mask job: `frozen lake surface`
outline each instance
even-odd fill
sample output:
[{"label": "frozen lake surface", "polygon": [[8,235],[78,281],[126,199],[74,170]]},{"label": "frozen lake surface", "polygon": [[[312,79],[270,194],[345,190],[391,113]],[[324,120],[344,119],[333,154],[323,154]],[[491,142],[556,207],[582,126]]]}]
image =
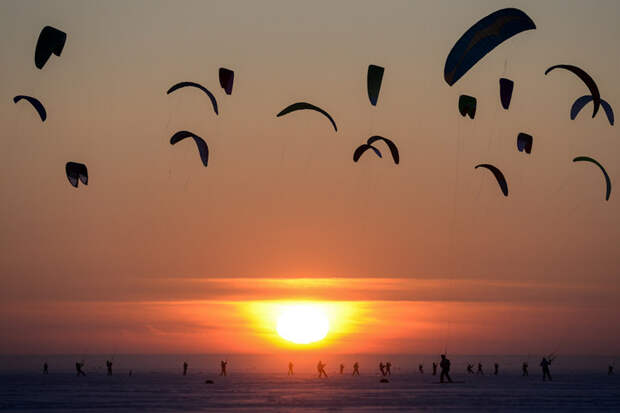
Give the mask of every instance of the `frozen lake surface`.
[{"label": "frozen lake surface", "polygon": [[[130,377],[125,373],[108,377],[101,371],[88,373],[88,377],[78,377],[68,372],[51,373],[45,376],[39,373],[0,373],[0,410],[15,411],[99,411],[145,411],[152,412],[185,411],[210,412],[265,412],[269,411],[296,412],[328,411],[333,412],[363,412],[437,410],[472,411],[620,411],[620,378],[602,373],[556,374],[553,382],[542,382],[538,370],[531,367],[530,377],[522,377],[515,372],[491,376],[467,376],[461,372],[454,372],[453,379],[465,381],[457,384],[437,384],[437,376],[410,372],[393,374],[389,383],[380,383],[377,375],[369,374],[358,377],[332,375],[327,379],[319,379],[307,373],[289,377],[284,374],[248,373],[238,372],[222,378],[212,373],[193,373],[183,377],[177,372],[149,372],[135,373]],[[205,379],[212,379],[215,384],[204,384]]]}]

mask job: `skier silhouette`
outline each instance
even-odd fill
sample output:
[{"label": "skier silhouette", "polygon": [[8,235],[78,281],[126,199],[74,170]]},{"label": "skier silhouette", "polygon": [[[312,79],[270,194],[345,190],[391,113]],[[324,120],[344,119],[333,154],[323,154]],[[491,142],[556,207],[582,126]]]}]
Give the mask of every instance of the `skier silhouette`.
[{"label": "skier silhouette", "polygon": [[220,376],[226,376],[227,374],[226,370],[227,364],[228,362],[223,360],[220,362],[221,368]]},{"label": "skier silhouette", "polygon": [[391,369],[392,363],[388,361],[385,366],[386,375],[391,375]]},{"label": "skier silhouette", "polygon": [[437,372],[437,363],[433,362],[432,365],[433,372],[432,375],[435,376]]},{"label": "skier silhouette", "polygon": [[112,375],[112,362],[108,360],[106,360],[107,375],[110,376]]},{"label": "skier silhouette", "polygon": [[43,369],[43,374],[48,374],[48,366],[47,362],[44,362]]},{"label": "skier silhouette", "polygon": [[523,362],[522,367],[522,376],[529,376],[528,367],[529,367],[527,362]]},{"label": "skier silhouette", "polygon": [[186,362],[184,362],[183,365],[183,376],[186,376],[187,374],[188,367],[188,363]]},{"label": "skier silhouette", "polygon": [[85,372],[82,369],[84,365],[84,362],[76,362],[75,364],[76,372],[76,376],[86,376]]},{"label": "skier silhouette", "polygon": [[440,367],[441,369],[440,378],[440,382],[444,384],[444,377],[447,378],[448,382],[452,382],[452,381],[449,374],[450,368],[450,363],[449,359],[447,359],[445,354],[442,354],[441,357]]},{"label": "skier silhouette", "polygon": [[317,370],[319,374],[318,377],[320,378],[324,375],[326,379],[328,376],[324,369],[326,365],[327,364],[322,363],[322,362],[320,359],[319,362],[317,364]]},{"label": "skier silhouette", "polygon": [[340,374],[342,375],[344,371],[345,366],[343,366],[345,365],[341,363],[339,367],[340,367]]},{"label": "skier silhouette", "polygon": [[294,366],[292,362],[289,362],[288,367],[288,371],[287,375],[294,375],[293,368]]},{"label": "skier silhouette", "polygon": [[473,369],[474,365],[470,363],[468,363],[467,368],[467,373],[470,374],[474,374],[474,373]]},{"label": "skier silhouette", "polygon": [[477,374],[480,375],[484,375],[483,368],[482,369],[482,365],[479,361],[478,365]]},{"label": "skier silhouette", "polygon": [[358,376],[360,375],[359,370],[359,363],[357,362],[355,362],[353,366],[353,371],[352,376],[356,375]]},{"label": "skier silhouette", "polygon": [[497,363],[495,363],[494,366],[494,375],[498,375],[499,364]]},{"label": "skier silhouette", "polygon": [[614,375],[614,365],[612,364],[608,366],[608,375]]},{"label": "skier silhouette", "polygon": [[386,374],[385,370],[385,366],[382,361],[381,363],[380,361],[379,366],[379,368],[382,375],[383,376],[387,375]]},{"label": "skier silhouette", "polygon": [[420,374],[424,374],[423,364],[419,364],[418,369],[420,373]]},{"label": "skier silhouette", "polygon": [[554,359],[554,357],[549,356],[549,360],[547,360],[544,356],[540,364],[542,368],[543,377],[543,381],[545,381],[548,377],[549,381],[553,381],[551,376],[549,367]]}]

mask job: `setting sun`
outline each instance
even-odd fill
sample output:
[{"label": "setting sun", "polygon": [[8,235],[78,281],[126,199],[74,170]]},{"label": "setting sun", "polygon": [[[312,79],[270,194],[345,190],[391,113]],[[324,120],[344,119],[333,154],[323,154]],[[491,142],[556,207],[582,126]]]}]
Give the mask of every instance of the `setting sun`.
[{"label": "setting sun", "polygon": [[329,330],[329,321],[326,315],[320,308],[309,305],[298,305],[294,306],[288,306],[282,309],[282,312],[278,318],[276,330],[281,337],[296,344],[307,344],[319,341],[326,337]]}]

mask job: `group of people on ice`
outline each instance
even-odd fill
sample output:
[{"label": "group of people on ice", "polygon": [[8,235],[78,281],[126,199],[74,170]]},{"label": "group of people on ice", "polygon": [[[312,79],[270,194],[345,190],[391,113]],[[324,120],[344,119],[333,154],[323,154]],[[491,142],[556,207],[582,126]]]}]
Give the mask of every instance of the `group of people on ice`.
[{"label": "group of people on ice", "polygon": [[[440,371],[440,383],[452,382],[450,375],[451,363],[445,354],[441,354],[439,363],[432,362],[432,375],[437,375],[438,367]],[[543,381],[552,380],[550,369],[551,364],[556,359],[554,354],[542,358],[540,365],[542,372],[542,377]],[[484,375],[483,364],[478,361],[476,370],[474,373],[474,364],[468,363],[466,368],[466,372],[471,375]],[[392,363],[380,361],[379,366],[379,371],[383,377],[391,375]],[[325,370],[327,364],[319,360],[316,367],[319,378],[327,378],[328,376]],[[87,376],[83,369],[85,364],[84,361],[77,361],[75,367],[77,376]],[[220,363],[220,376],[227,376],[227,361],[222,360]],[[529,376],[529,365],[526,360],[521,366],[522,376]],[[360,376],[359,363],[355,362],[353,366],[352,376]],[[106,360],[107,375],[112,376],[112,361]],[[294,364],[289,361],[288,368],[288,375],[294,375]],[[614,364],[609,364],[607,372],[608,375],[614,375]],[[187,375],[188,369],[188,362],[183,362],[183,376]],[[43,374],[49,374],[49,368],[46,361],[43,366]],[[499,364],[494,362],[494,375],[499,375]],[[345,365],[341,363],[339,366],[339,373],[344,375]],[[423,364],[418,364],[418,370],[420,374],[424,374],[424,368]],[[133,372],[130,370],[129,375]]]},{"label": "group of people on ice", "polygon": [[[327,378],[328,376],[325,370],[326,364],[320,360],[317,364],[317,370],[319,379],[323,377]],[[355,362],[353,365],[353,369],[352,376],[360,376],[359,369],[359,363]],[[289,361],[289,369],[288,374],[291,375],[293,374],[293,363]],[[342,363],[339,366],[339,373],[343,376],[345,367]]]}]

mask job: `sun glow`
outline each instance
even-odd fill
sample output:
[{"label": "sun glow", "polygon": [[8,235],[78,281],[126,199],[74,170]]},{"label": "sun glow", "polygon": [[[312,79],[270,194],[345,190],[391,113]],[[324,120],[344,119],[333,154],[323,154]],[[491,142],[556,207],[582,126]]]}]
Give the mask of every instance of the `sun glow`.
[{"label": "sun glow", "polygon": [[246,302],[240,305],[240,309],[247,318],[253,334],[265,341],[264,346],[269,342],[275,348],[291,350],[310,350],[328,347],[335,351],[343,351],[343,346],[348,348],[350,335],[359,331],[360,321],[367,318],[366,303],[362,302],[310,300],[305,298],[298,300],[282,300],[256,301]]},{"label": "sun glow", "polygon": [[319,341],[325,338],[329,330],[329,321],[327,316],[322,309],[316,306],[308,305],[293,305],[283,307],[277,321],[276,329],[279,335],[286,340],[298,344],[307,344]]}]

